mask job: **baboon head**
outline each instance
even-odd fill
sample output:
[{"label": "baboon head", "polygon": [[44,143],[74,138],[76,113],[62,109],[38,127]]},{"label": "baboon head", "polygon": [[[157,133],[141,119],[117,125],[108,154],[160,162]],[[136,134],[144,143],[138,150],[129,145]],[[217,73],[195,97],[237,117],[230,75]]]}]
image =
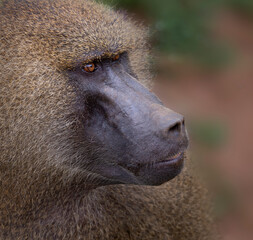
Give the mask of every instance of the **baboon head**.
[{"label": "baboon head", "polygon": [[175,177],[180,171],[183,165],[184,153],[188,144],[183,116],[165,107],[159,99],[148,90],[151,75],[148,69],[148,47],[146,43],[146,30],[132,21],[126,19],[125,15],[114,11],[91,1],[81,0],[45,1],[13,1],[2,2],[1,11],[1,71],[1,129],[4,139],[1,143],[6,154],[2,161],[11,162],[15,165],[25,166],[31,176],[37,168],[64,169],[65,172],[79,172],[84,181],[89,179],[98,185],[115,184],[136,184],[159,185]]}]

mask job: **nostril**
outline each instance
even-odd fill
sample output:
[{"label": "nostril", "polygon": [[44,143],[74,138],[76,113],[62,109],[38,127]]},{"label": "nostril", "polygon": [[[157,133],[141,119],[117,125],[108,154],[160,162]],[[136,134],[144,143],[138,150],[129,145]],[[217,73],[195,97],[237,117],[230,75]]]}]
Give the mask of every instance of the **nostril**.
[{"label": "nostril", "polygon": [[[176,123],[167,130],[170,132],[174,132],[177,133],[175,132],[180,133],[181,131],[181,123],[179,122]],[[182,122],[183,125],[185,123],[183,122]]]}]

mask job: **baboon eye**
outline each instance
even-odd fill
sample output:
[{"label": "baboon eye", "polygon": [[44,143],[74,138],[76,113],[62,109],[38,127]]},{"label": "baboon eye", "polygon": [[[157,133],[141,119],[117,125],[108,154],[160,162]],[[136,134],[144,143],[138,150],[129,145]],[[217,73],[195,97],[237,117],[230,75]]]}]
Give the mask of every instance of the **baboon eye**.
[{"label": "baboon eye", "polygon": [[113,61],[117,61],[120,57],[120,55],[119,54],[115,55],[112,59]]},{"label": "baboon eye", "polygon": [[84,71],[90,73],[94,72],[97,68],[95,64],[96,63],[91,62],[93,63],[90,63],[84,64],[83,69]]}]

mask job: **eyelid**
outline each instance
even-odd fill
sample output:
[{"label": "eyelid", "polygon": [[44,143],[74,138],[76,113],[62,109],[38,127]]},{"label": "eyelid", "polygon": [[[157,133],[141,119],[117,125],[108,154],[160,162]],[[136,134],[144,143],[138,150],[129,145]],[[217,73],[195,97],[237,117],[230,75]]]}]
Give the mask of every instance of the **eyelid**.
[{"label": "eyelid", "polygon": [[[87,61],[86,61],[82,63],[81,68],[84,72],[89,73],[94,73],[98,68],[99,63],[102,63],[103,61],[103,59],[93,59],[95,60]],[[119,60],[120,59],[122,54],[117,54],[111,57],[111,61],[115,62]]]}]

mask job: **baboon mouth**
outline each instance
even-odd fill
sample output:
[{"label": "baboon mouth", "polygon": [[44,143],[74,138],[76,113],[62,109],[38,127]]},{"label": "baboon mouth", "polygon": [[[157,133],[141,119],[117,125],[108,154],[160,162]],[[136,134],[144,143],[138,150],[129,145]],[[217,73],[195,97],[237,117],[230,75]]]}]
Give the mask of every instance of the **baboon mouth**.
[{"label": "baboon mouth", "polygon": [[172,179],[178,175],[181,171],[183,167],[184,163],[185,155],[185,151],[181,151],[176,154],[172,156],[170,154],[168,157],[152,162],[148,162],[144,164],[140,165],[135,169],[129,169],[137,178],[140,182],[141,184],[148,185],[159,185]]},{"label": "baboon mouth", "polygon": [[171,155],[165,158],[150,162],[143,163],[133,167],[127,167],[125,168],[132,172],[136,175],[138,176],[140,171],[141,171],[144,169],[159,169],[163,167],[165,168],[167,167],[171,168],[176,167],[180,167],[181,164],[182,166],[184,161],[185,155],[185,151],[182,151],[178,153],[171,156]]}]

